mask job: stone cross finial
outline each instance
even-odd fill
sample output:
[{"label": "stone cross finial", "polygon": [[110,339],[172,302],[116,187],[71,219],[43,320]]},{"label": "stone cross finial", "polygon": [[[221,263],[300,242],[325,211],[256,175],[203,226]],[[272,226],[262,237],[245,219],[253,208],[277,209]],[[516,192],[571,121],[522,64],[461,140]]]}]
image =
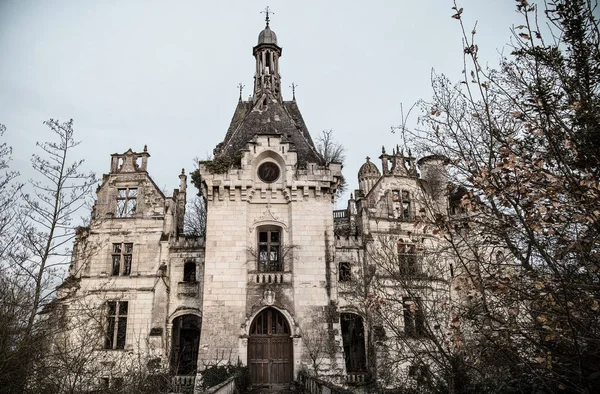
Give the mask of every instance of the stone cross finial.
[{"label": "stone cross finial", "polygon": [[292,88],[293,97],[293,101],[295,101],[296,100],[295,95],[295,89],[298,85],[292,82],[293,83],[289,86]]},{"label": "stone cross finial", "polygon": [[266,6],[265,10],[260,12],[266,14],[265,22],[266,20],[266,27],[269,27],[269,20],[270,22],[269,14],[273,14],[275,13],[270,10],[269,6]]},{"label": "stone cross finial", "polygon": [[239,101],[243,100],[242,99],[242,94],[243,88],[246,86],[244,85],[240,82],[237,86],[239,90]]},{"label": "stone cross finial", "polygon": [[368,162],[370,161],[370,157],[368,155],[366,158],[367,163]]}]

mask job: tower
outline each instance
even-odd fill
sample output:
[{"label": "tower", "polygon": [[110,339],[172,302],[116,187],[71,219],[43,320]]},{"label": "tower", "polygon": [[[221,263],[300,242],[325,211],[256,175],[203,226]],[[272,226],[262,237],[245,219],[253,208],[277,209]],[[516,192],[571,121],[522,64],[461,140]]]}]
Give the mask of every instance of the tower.
[{"label": "tower", "polygon": [[207,223],[202,326],[199,357],[205,365],[240,360],[249,366],[252,384],[282,387],[289,384],[297,373],[303,354],[302,342],[306,335],[327,335],[334,322],[330,309],[335,303],[329,268],[333,253],[333,196],[341,176],[341,165],[336,163],[325,166],[315,147],[295,101],[283,101],[280,88],[279,61],[282,52],[267,16],[267,26],[259,35],[258,45],[252,49],[256,62],[254,94],[250,101],[239,101],[224,141],[216,147],[214,160],[200,163],[201,191],[207,202]]}]

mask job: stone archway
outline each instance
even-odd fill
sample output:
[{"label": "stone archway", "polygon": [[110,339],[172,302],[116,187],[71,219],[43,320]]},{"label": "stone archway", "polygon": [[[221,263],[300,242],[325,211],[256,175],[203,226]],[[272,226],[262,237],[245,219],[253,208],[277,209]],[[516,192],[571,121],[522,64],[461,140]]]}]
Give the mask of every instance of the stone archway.
[{"label": "stone archway", "polygon": [[283,389],[288,387],[293,378],[293,351],[290,327],[288,322],[284,315],[274,308],[266,308],[257,315],[251,325],[248,346],[248,363],[252,387],[268,387],[274,389]]}]

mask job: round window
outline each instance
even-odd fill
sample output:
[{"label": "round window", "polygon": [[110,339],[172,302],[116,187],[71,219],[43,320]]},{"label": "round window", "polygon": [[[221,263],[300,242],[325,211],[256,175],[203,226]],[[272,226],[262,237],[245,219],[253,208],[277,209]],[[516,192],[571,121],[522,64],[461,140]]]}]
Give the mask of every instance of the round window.
[{"label": "round window", "polygon": [[272,162],[265,162],[259,166],[258,171],[258,175],[260,179],[264,182],[269,183],[275,182],[279,178],[280,172],[278,165]]}]

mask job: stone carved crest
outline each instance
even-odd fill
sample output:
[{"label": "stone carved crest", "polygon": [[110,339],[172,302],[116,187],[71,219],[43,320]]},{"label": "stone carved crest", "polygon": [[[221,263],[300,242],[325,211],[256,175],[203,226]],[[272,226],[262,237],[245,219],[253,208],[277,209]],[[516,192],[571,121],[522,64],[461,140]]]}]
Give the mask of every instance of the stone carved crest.
[{"label": "stone carved crest", "polygon": [[275,301],[275,293],[271,288],[267,288],[264,292],[263,297],[264,302],[268,305],[273,305]]}]

